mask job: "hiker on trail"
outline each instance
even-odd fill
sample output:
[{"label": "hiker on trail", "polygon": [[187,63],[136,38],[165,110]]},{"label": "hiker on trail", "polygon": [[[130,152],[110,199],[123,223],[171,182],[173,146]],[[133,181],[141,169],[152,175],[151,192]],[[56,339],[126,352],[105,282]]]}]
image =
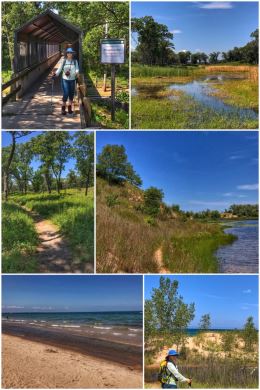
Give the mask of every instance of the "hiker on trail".
[{"label": "hiker on trail", "polygon": [[62,115],[66,115],[66,103],[69,98],[68,111],[69,114],[73,114],[72,107],[75,91],[75,85],[79,72],[78,61],[72,57],[75,53],[71,47],[66,50],[66,56],[64,60],[60,62],[59,66],[56,72],[53,72],[53,78],[58,76],[62,71],[62,80],[61,78],[63,94],[62,103],[62,109],[61,111]]},{"label": "hiker on trail", "polygon": [[191,379],[185,377],[178,371],[177,362],[177,356],[179,356],[179,353],[174,350],[169,350],[168,354],[163,362],[161,363],[160,367],[160,371],[158,377],[159,381],[161,382],[162,388],[177,388],[177,382],[187,382],[191,387]]}]

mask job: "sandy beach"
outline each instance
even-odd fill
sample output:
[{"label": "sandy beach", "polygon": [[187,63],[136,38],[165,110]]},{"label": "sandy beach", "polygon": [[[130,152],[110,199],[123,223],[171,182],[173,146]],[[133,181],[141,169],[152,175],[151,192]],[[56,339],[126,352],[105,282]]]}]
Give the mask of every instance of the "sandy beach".
[{"label": "sandy beach", "polygon": [[48,345],[44,343],[26,340],[22,338],[3,334],[2,339],[2,387],[5,388],[142,388],[142,372],[127,366],[101,359],[56,347]]}]

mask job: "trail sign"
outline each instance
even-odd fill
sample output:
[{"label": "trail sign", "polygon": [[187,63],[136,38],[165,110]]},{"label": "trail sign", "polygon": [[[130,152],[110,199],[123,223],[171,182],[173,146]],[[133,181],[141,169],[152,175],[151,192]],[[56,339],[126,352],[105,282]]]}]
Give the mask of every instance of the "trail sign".
[{"label": "trail sign", "polygon": [[104,64],[123,64],[125,61],[125,40],[123,39],[112,39],[106,38],[108,39],[102,39],[101,42],[101,63]]},{"label": "trail sign", "polygon": [[111,64],[111,120],[114,121],[115,119],[115,106],[116,86],[116,82],[115,78],[116,72],[116,64],[125,64],[125,40],[123,39],[110,38],[106,38],[101,40],[101,64]]}]

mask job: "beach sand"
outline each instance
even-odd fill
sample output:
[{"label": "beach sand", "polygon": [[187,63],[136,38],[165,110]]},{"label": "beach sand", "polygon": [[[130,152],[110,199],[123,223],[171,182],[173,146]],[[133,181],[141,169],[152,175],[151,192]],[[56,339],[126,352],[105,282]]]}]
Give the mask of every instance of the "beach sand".
[{"label": "beach sand", "polygon": [[18,337],[7,335],[2,335],[2,387],[5,388],[142,388],[142,374],[141,370],[136,370],[131,367],[124,366],[107,360],[98,359],[91,356],[83,355],[77,352],[66,350],[59,347],[50,346],[44,343],[26,340]]}]

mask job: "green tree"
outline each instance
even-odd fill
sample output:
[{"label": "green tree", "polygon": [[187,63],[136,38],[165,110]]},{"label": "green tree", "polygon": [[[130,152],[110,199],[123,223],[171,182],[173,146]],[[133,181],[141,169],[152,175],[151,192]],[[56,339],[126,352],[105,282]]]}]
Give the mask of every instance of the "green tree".
[{"label": "green tree", "polygon": [[229,331],[221,333],[221,337],[222,347],[225,352],[231,352],[233,349],[235,340],[235,336],[234,332],[230,331]]},{"label": "green tree", "polygon": [[149,215],[153,217],[154,217],[158,216],[164,195],[163,191],[155,187],[150,187],[144,191],[144,211]]},{"label": "green tree", "polygon": [[33,191],[36,193],[44,190],[44,177],[43,172],[39,169],[34,172],[31,180]]},{"label": "green tree", "polygon": [[11,165],[15,154],[16,146],[16,140],[27,135],[31,132],[29,131],[8,131],[8,132],[11,136],[11,146],[8,148],[6,148],[4,154],[3,152],[2,161],[3,177],[4,197],[6,201],[8,200],[9,188],[8,183],[9,185],[9,178]]},{"label": "green tree", "polygon": [[186,337],[187,328],[191,321],[194,319],[195,307],[194,303],[188,304],[184,302],[183,297],[179,295],[178,290],[179,285],[177,280],[172,281],[169,277],[160,277],[159,287],[152,290],[151,299],[146,300],[145,307],[147,311],[149,320],[148,327],[147,341],[149,342],[149,334],[152,335],[154,330],[158,336],[163,338],[170,346],[173,341],[177,344],[177,350],[180,345],[184,344]]},{"label": "green tree", "polygon": [[201,317],[199,326],[202,331],[205,331],[209,329],[211,325],[210,314],[203,314],[205,315],[201,315],[203,316]]},{"label": "green tree", "polygon": [[134,185],[139,186],[143,183],[140,177],[134,170],[132,164],[128,160],[128,159],[124,145],[106,145],[98,156],[98,158],[96,170],[98,175],[106,179],[109,183],[109,184],[122,182],[123,181],[127,181]]},{"label": "green tree", "polygon": [[76,166],[79,173],[82,178],[84,178],[85,186],[85,195],[87,195],[89,186],[93,185],[94,179],[94,133],[92,132],[89,133],[85,132],[77,132],[75,135],[75,139],[73,147],[73,152],[75,156],[76,160]]},{"label": "green tree", "polygon": [[53,174],[56,180],[56,184],[57,192],[60,193],[61,187],[61,175],[65,168],[65,164],[71,156],[71,148],[70,141],[71,137],[68,132],[64,131],[50,131],[42,134],[32,140],[32,148],[35,154],[39,158],[42,163],[41,168],[44,173],[45,177],[46,183],[49,193],[51,192],[51,175]]},{"label": "green tree", "polygon": [[245,346],[245,350],[249,352],[251,352],[252,351],[255,344],[257,343],[258,339],[258,332],[254,324],[253,317],[251,316],[249,317],[248,317],[243,329],[242,336],[244,340]]},{"label": "green tree", "polygon": [[191,59],[191,52],[189,51],[182,51],[178,53],[179,59],[181,64],[183,65],[187,65],[188,63]]},{"label": "green tree", "polygon": [[75,171],[72,169],[70,169],[68,173],[66,178],[67,180],[67,187],[70,188],[77,188],[78,184],[78,178]]},{"label": "green tree", "polygon": [[169,31],[167,26],[162,24],[157,23],[152,16],[146,16],[139,18],[133,18],[132,23],[132,31],[138,33],[138,43],[136,49],[137,55],[139,59],[142,64],[151,65],[163,65],[167,63],[167,57],[171,51],[174,47],[172,42],[173,34]]}]

